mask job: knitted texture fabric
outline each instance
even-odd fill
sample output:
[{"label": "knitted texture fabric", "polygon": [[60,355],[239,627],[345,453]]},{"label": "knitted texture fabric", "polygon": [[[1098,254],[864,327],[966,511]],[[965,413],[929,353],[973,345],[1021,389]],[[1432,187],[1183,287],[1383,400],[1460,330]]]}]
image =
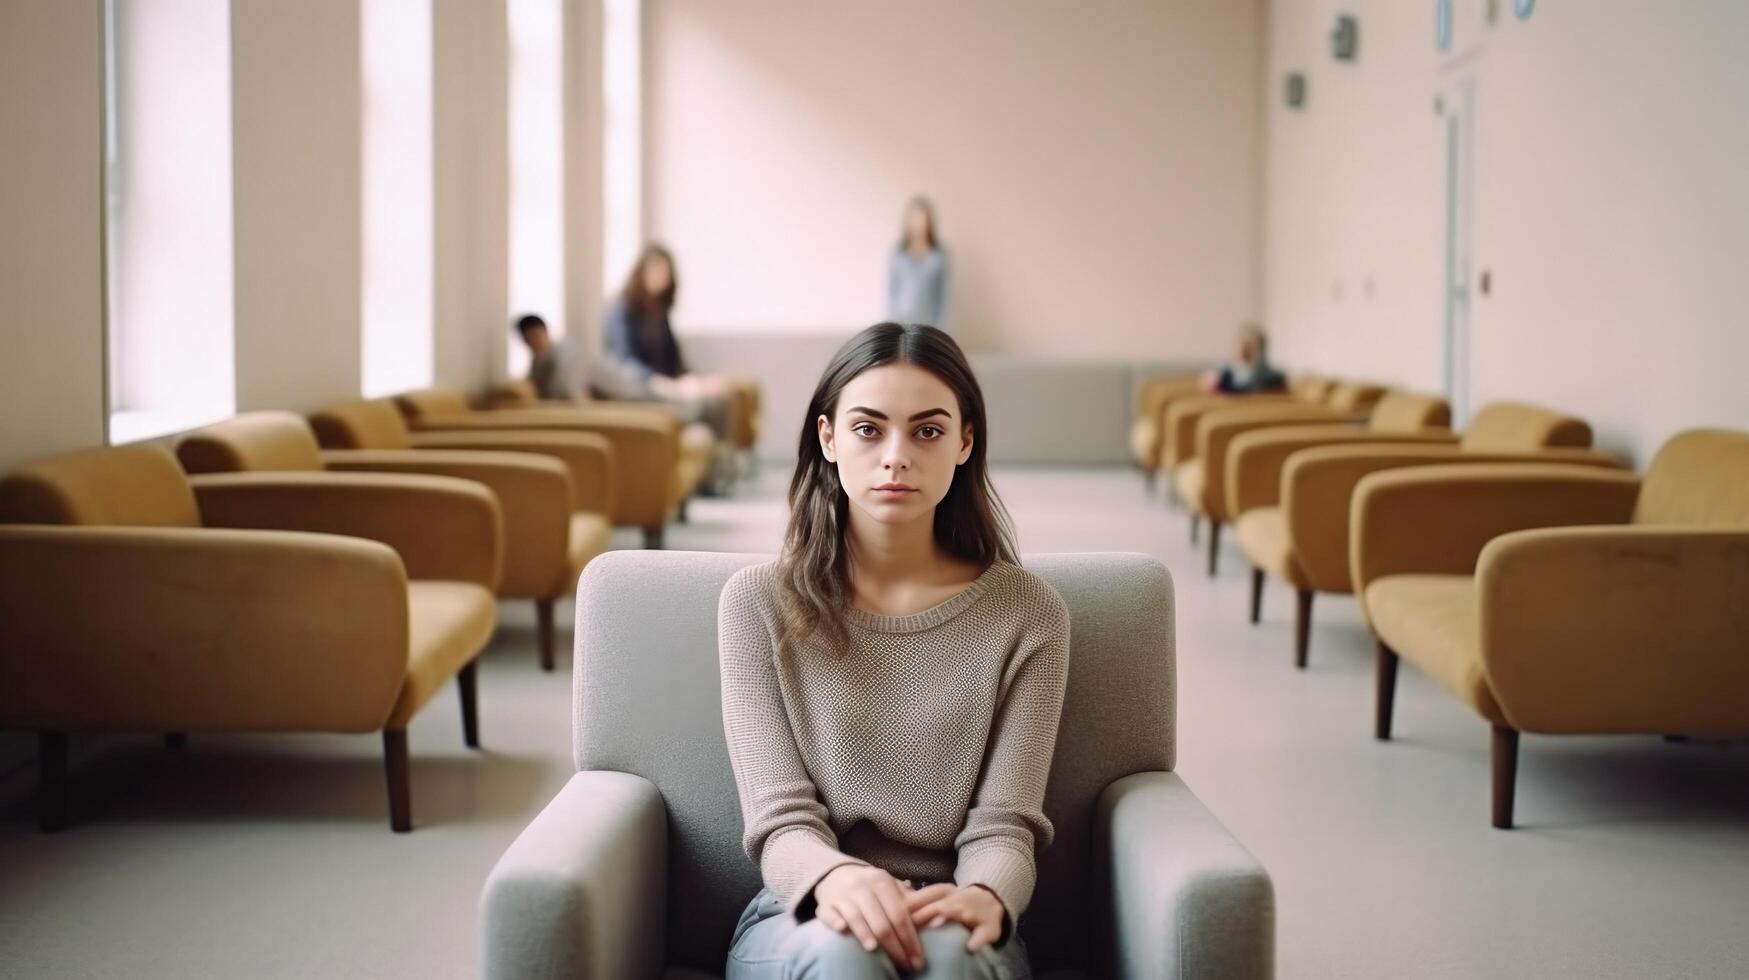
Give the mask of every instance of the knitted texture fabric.
[{"label": "knitted texture fabric", "polygon": [[816,639],[776,656],[778,590],[774,562],[746,568],[726,583],[718,610],[724,725],[743,815],[743,846],[784,905],[804,918],[812,914],[811,890],[831,869],[847,863],[869,864],[916,884],[946,881],[990,887],[1016,922],[1033,894],[1036,852],[1049,844],[1053,829],[1041,809],[1063,703],[1069,652],[1069,612],[1059,595],[1044,581],[1012,563],[996,562],[962,592],[924,612],[896,618],[849,610],[849,648],[837,656]]}]

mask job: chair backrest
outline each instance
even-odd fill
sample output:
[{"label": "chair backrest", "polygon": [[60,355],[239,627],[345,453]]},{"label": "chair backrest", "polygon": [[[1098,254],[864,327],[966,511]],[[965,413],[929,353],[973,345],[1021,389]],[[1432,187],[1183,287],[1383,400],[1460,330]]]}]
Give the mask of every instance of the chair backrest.
[{"label": "chair backrest", "polygon": [[197,527],[202,524],[198,506],[186,476],[168,450],[155,444],[85,450],[27,463],[0,480],[0,523],[28,523],[70,525],[169,527]]},{"label": "chair backrest", "polygon": [[1712,527],[1749,527],[1749,432],[1713,429],[1697,429],[1679,433],[1663,445],[1648,468],[1636,505],[1634,522]]},{"label": "chair backrest", "polygon": [[1532,405],[1513,403],[1497,402],[1482,406],[1460,439],[1460,449],[1483,452],[1523,452],[1552,447],[1586,448],[1591,446],[1592,433],[1588,424],[1581,419]]},{"label": "chair backrest", "polygon": [[[578,769],[623,771],[650,779],[663,795],[669,819],[668,958],[670,965],[720,972],[738,913],[759,887],[760,874],[742,850],[740,808],[723,734],[716,629],[721,588],[735,572],[768,556],[618,550],[591,561],[578,586],[574,683],[574,753]],[[1140,554],[1034,555],[1024,565],[1058,589],[1071,613],[1070,677],[1044,809],[1055,827],[1055,842],[1039,856],[1039,887],[1021,928],[1039,968],[1085,961],[1084,942],[1102,933],[1094,919],[1099,902],[1088,875],[1094,860],[1092,822],[1099,794],[1114,780],[1137,772],[1169,770],[1174,766],[1175,701],[1173,600],[1170,576],[1159,562]]]},{"label": "chair backrest", "polygon": [[1305,401],[1319,403],[1326,402],[1333,380],[1320,375],[1296,373],[1288,379],[1288,391],[1295,398]]},{"label": "chair backrest", "polygon": [[1449,404],[1445,399],[1392,390],[1381,397],[1368,420],[1369,429],[1376,432],[1389,433],[1418,432],[1429,429],[1450,428],[1451,412]]},{"label": "chair backrest", "polygon": [[1383,386],[1373,384],[1340,382],[1333,384],[1327,391],[1327,405],[1340,411],[1361,414],[1369,413],[1385,394]]},{"label": "chair backrest", "polygon": [[415,420],[464,414],[470,410],[465,398],[461,392],[452,389],[430,388],[393,395],[393,403],[406,419]]},{"label": "chair backrest", "polygon": [[191,474],[255,471],[319,471],[324,469],[320,448],[308,423],[298,415],[279,411],[260,411],[243,414],[185,435],[178,443],[176,453],[184,469]]},{"label": "chair backrest", "polygon": [[490,385],[484,396],[484,402],[487,408],[535,407],[540,401],[539,393],[533,383],[525,379],[511,379]]},{"label": "chair backrest", "polygon": [[405,421],[393,402],[386,398],[367,401],[357,401],[330,407],[310,415],[309,423],[320,446],[326,449],[374,450],[399,450],[412,448],[411,437]]}]

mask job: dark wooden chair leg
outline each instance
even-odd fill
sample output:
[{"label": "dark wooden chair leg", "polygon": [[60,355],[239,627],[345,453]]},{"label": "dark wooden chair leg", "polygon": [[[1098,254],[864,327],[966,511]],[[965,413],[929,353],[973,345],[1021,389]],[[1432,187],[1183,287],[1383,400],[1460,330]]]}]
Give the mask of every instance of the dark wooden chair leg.
[{"label": "dark wooden chair leg", "polygon": [[1150,495],[1155,491],[1157,484],[1157,469],[1153,467],[1149,467],[1143,466],[1142,471],[1144,480],[1145,490]]},{"label": "dark wooden chair leg", "polygon": [[1208,574],[1212,579],[1217,573],[1220,533],[1222,525],[1220,521],[1211,518],[1209,522],[1208,557]]},{"label": "dark wooden chair leg", "polygon": [[1249,622],[1253,625],[1260,623],[1261,607],[1265,577],[1265,572],[1262,568],[1253,567],[1251,582],[1250,615]]},{"label": "dark wooden chair leg", "polygon": [[1302,670],[1307,666],[1309,655],[1309,640],[1313,601],[1315,594],[1313,590],[1301,588],[1296,593],[1295,640],[1295,667]]},{"label": "dark wooden chair leg", "polygon": [[1516,729],[1495,724],[1492,728],[1491,754],[1492,786],[1492,826],[1498,829],[1512,829],[1513,818],[1519,733]]},{"label": "dark wooden chair leg", "polygon": [[1199,542],[1200,516],[1193,512],[1190,517],[1190,541],[1193,546]]},{"label": "dark wooden chair leg", "polygon": [[457,675],[458,690],[460,698],[465,746],[471,748],[479,748],[477,686],[477,660],[468,663]]},{"label": "dark wooden chair leg", "polygon": [[397,833],[408,833],[412,828],[410,805],[410,781],[407,734],[405,730],[385,730],[383,736],[386,774],[388,786],[391,829]]},{"label": "dark wooden chair leg", "polygon": [[684,524],[689,522],[688,507],[691,498],[680,501],[676,517],[678,522]]},{"label": "dark wooden chair leg", "polygon": [[68,765],[69,739],[65,733],[42,732],[38,738],[39,774],[39,825],[42,832],[51,833],[63,830],[67,825],[67,803],[66,780]]},{"label": "dark wooden chair leg", "polygon": [[1397,654],[1383,642],[1379,641],[1376,646],[1375,671],[1375,738],[1382,741],[1391,739],[1394,708],[1394,696],[1399,658]]},{"label": "dark wooden chair leg", "polygon": [[540,666],[543,671],[553,671],[555,664],[555,641],[554,620],[556,599],[539,599],[536,603]]},{"label": "dark wooden chair leg", "polygon": [[664,528],[660,526],[643,528],[644,545],[647,550],[662,550],[664,540]]},{"label": "dark wooden chair leg", "polygon": [[164,741],[167,748],[174,750],[178,750],[185,749],[188,743],[188,735],[184,732],[171,732],[165,734]]}]

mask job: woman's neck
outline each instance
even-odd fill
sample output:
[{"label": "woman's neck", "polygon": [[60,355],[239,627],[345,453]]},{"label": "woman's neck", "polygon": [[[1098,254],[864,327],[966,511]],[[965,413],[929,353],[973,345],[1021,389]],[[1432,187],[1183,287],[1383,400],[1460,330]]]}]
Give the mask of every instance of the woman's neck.
[{"label": "woman's neck", "polygon": [[977,577],[982,570],[943,552],[935,541],[933,513],[906,524],[896,525],[879,523],[852,507],[847,537],[853,603],[860,608],[876,613],[905,614],[932,606]]}]

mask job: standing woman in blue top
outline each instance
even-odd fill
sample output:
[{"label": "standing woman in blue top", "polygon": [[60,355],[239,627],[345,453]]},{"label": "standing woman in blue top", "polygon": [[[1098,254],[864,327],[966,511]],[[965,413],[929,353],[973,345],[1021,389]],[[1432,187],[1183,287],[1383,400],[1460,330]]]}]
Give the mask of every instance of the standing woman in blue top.
[{"label": "standing woman in blue top", "polygon": [[892,254],[888,290],[888,319],[898,323],[928,325],[947,330],[949,257],[939,241],[934,207],[926,197],[916,196],[907,204],[904,214],[901,239]]}]

